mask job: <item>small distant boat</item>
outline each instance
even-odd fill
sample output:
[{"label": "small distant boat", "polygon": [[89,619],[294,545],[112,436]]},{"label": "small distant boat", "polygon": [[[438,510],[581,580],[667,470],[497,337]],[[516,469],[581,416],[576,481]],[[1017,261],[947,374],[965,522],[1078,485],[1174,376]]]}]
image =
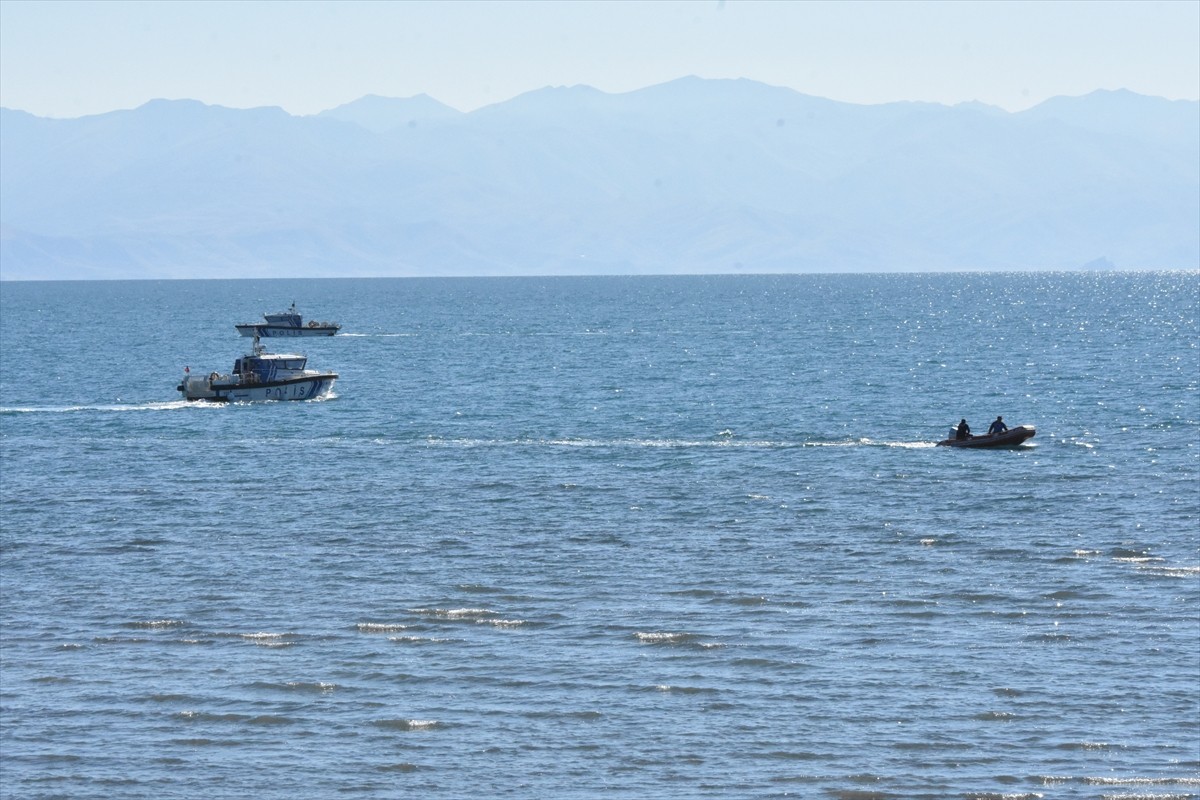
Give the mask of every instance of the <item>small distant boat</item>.
[{"label": "small distant boat", "polygon": [[256,337],[251,352],[235,360],[232,372],[228,374],[213,372],[208,375],[192,375],[187,367],[183,380],[177,387],[187,401],[200,400],[218,402],[242,402],[272,400],[309,400],[321,397],[330,392],[339,375],[331,372],[320,372],[306,368],[307,359],[304,355],[266,353]]},{"label": "small distant boat", "polygon": [[952,428],[948,439],[938,442],[937,446],[980,448],[992,447],[996,448],[1015,447],[1020,445],[1035,435],[1035,428],[1031,426],[1018,426],[999,433],[976,436],[970,436],[965,439],[956,439],[956,431]]},{"label": "small distant boat", "polygon": [[272,314],[264,314],[264,322],[240,324],[234,325],[241,335],[247,337],[323,336],[333,336],[342,327],[337,323],[309,321],[306,325],[293,302],[288,310]]}]

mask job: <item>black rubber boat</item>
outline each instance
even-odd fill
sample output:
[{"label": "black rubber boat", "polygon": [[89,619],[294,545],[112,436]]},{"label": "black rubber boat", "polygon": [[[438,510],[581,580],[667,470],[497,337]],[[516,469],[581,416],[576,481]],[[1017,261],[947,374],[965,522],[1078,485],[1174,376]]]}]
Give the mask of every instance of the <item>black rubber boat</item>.
[{"label": "black rubber boat", "polygon": [[999,433],[976,436],[970,436],[965,439],[956,439],[953,430],[951,437],[937,443],[937,446],[980,448],[996,447],[1001,448],[1019,446],[1035,435],[1035,429],[1031,426],[1018,426]]}]

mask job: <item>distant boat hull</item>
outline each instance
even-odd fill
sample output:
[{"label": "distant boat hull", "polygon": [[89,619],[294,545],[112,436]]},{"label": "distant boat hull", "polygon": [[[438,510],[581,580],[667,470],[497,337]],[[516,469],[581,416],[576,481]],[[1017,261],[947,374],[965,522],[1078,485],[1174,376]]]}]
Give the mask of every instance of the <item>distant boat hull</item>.
[{"label": "distant boat hull", "polygon": [[241,336],[259,338],[334,336],[341,327],[338,323],[311,320],[305,323],[294,302],[289,309],[280,312],[264,314],[263,322],[236,324],[235,327]]},{"label": "distant boat hull", "polygon": [[970,437],[965,439],[957,439],[952,437],[936,443],[940,446],[975,448],[1006,448],[1019,446],[1036,434],[1034,427],[1018,426],[1001,433]]},{"label": "distant boat hull", "polygon": [[334,336],[340,328],[340,324],[310,323],[306,326],[278,325],[266,323],[240,324],[235,326],[240,335],[246,337],[260,337],[267,338],[292,337]]}]

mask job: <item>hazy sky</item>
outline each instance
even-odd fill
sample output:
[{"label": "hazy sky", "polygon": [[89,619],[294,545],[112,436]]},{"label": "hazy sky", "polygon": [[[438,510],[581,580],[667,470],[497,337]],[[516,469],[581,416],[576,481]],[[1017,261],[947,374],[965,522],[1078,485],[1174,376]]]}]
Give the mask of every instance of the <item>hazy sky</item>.
[{"label": "hazy sky", "polygon": [[1018,111],[1053,96],[1120,88],[1175,99],[1200,98],[1200,0],[937,2],[801,2],[745,0],[601,0],[334,2],[143,0],[127,1],[0,0],[0,104],[44,116],[71,117],[135,107],[153,98],[190,98],[230,107],[279,106],[294,114],[312,114],[370,94],[404,97],[425,93],[460,110],[470,110],[549,85],[585,84],[615,94],[690,75],[712,78],[747,78],[837,100],[867,104],[917,99],[951,104],[974,99]]}]

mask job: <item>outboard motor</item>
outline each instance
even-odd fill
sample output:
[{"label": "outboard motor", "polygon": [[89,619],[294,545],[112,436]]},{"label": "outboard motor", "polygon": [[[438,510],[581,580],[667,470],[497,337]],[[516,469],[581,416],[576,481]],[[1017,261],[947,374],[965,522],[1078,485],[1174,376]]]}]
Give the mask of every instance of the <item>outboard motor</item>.
[{"label": "outboard motor", "polygon": [[216,396],[211,384],[211,376],[204,376],[187,374],[177,388],[183,395],[185,400],[191,400],[211,398]]}]

